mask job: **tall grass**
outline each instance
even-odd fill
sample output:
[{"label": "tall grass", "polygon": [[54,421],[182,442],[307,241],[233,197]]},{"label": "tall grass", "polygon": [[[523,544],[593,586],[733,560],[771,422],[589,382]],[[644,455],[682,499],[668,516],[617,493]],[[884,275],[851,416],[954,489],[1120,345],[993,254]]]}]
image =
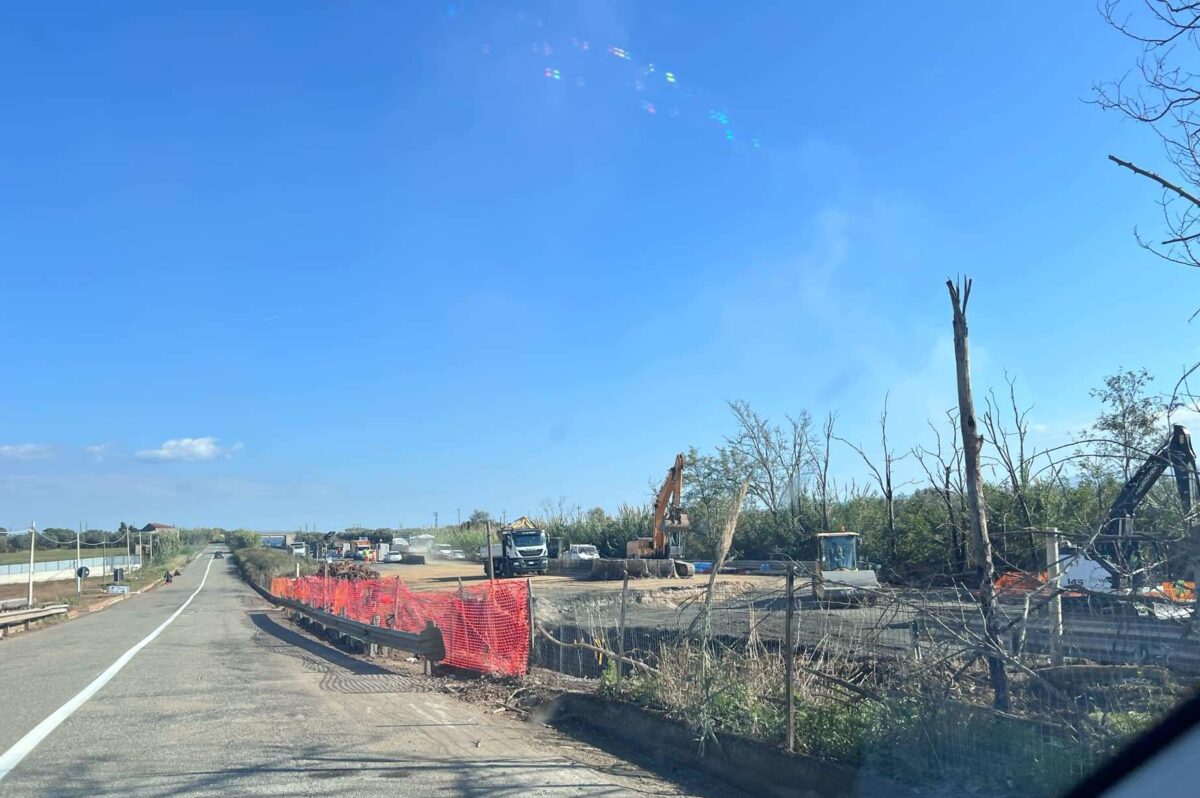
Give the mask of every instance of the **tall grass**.
[{"label": "tall grass", "polygon": [[[1049,723],[999,714],[938,695],[882,689],[876,699],[853,694],[808,671],[808,666],[855,680],[862,663],[802,660],[795,686],[795,752],[858,769],[867,769],[892,780],[929,787],[956,784],[967,790],[985,790],[989,794],[1052,796],[1085,774],[1126,735],[1102,742],[1082,740]],[[624,676],[620,698],[662,711],[692,728],[701,745],[715,734],[731,733],[781,746],[786,736],[783,654],[757,646],[734,649],[686,639],[660,647],[654,673],[636,671]],[[615,671],[611,663],[601,680],[600,692],[616,698]]]}]

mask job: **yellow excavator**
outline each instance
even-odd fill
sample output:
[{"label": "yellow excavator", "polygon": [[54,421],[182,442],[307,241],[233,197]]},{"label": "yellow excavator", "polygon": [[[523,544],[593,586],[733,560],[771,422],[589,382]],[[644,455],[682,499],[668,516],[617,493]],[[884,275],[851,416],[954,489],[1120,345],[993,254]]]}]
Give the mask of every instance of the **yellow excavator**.
[{"label": "yellow excavator", "polygon": [[[635,538],[627,543],[627,559],[672,559],[682,555],[681,537],[690,527],[688,516],[681,506],[683,485],[684,454],[680,453],[676,458],[655,498],[652,525],[652,537]],[[675,570],[677,576],[694,576],[694,567],[689,563],[676,561]]]}]

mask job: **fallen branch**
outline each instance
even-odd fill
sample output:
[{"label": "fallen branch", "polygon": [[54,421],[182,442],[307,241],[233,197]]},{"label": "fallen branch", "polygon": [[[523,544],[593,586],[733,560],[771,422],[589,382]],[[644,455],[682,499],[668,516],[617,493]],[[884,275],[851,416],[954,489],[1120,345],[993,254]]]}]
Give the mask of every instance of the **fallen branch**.
[{"label": "fallen branch", "polygon": [[547,631],[541,623],[535,623],[536,627],[539,633],[555,644],[561,647],[588,650],[628,664],[636,668],[655,675],[659,674],[658,670],[650,666],[602,647],[583,642],[575,642],[569,643],[559,640]]}]

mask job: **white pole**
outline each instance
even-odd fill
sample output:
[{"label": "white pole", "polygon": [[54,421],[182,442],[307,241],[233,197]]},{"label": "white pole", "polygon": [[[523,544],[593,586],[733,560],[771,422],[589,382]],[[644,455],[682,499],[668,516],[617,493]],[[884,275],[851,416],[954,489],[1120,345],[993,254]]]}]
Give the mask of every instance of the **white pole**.
[{"label": "white pole", "polygon": [[81,543],[82,523],[77,534],[76,559],[76,570],[77,594],[81,594],[82,590],[82,581],[80,573],[80,568],[82,567],[81,554]]},{"label": "white pole", "polygon": [[36,532],[36,523],[31,523],[30,530],[30,556],[28,582],[28,586],[27,607],[32,608],[34,603],[33,588],[34,578],[35,556]]},{"label": "white pole", "polygon": [[1047,580],[1054,595],[1050,602],[1049,614],[1050,618],[1050,643],[1051,661],[1053,665],[1061,665],[1063,661],[1063,615],[1061,594],[1058,594],[1061,569],[1058,533],[1058,528],[1052,528],[1046,538]]}]

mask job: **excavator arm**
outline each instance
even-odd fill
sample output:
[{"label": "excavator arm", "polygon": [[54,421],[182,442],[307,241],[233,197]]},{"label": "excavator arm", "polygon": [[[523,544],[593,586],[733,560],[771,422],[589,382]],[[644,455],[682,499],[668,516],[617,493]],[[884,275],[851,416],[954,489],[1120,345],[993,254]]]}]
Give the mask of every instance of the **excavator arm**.
[{"label": "excavator arm", "polygon": [[1144,462],[1126,483],[1112,504],[1101,528],[1097,548],[1109,562],[1100,562],[1116,578],[1132,569],[1139,545],[1127,526],[1129,521],[1168,466],[1172,468],[1189,533],[1193,525],[1191,516],[1195,501],[1200,495],[1200,484],[1197,480],[1197,462],[1188,430],[1181,425],[1173,425],[1171,437]]},{"label": "excavator arm", "polygon": [[668,470],[666,478],[655,499],[653,513],[653,549],[655,558],[666,558],[671,556],[671,539],[689,527],[687,515],[681,508],[683,484],[684,457],[682,453],[676,456],[673,466]]}]

